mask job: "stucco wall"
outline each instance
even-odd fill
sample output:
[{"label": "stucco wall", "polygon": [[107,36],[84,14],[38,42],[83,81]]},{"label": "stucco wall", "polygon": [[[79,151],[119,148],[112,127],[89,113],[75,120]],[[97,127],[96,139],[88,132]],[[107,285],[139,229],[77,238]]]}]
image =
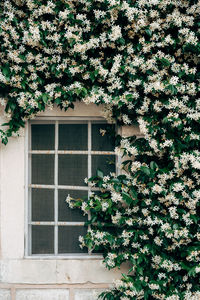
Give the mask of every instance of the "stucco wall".
[{"label": "stucco wall", "polygon": [[[72,258],[57,258],[39,259],[25,256],[26,233],[25,218],[27,201],[25,192],[26,172],[25,148],[26,142],[25,134],[18,138],[11,138],[7,146],[1,145],[0,148],[0,238],[1,242],[0,247],[0,300],[95,300],[96,296],[98,292],[110,287],[115,279],[119,278],[122,272],[126,272],[129,266],[123,266],[122,270],[117,270],[109,271],[104,268],[101,258],[92,259]],[[75,110],[70,109],[68,112],[62,112],[58,109],[51,110],[39,115],[39,117],[49,117],[50,120],[53,116],[101,116],[102,107],[93,105],[88,106],[78,103]],[[123,135],[130,135],[131,131],[130,127],[122,129]],[[133,127],[133,131],[138,129]]]}]

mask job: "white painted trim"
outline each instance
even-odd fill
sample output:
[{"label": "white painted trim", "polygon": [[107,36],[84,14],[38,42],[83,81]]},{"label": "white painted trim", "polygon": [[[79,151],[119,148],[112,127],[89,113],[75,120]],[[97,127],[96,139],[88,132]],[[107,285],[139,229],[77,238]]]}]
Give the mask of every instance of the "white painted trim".
[{"label": "white painted trim", "polygon": [[65,222],[54,220],[56,221],[31,221],[30,223],[31,225],[35,225],[40,226],[38,225],[47,226],[57,226],[55,225],[60,226],[84,226],[85,222]]},{"label": "white painted trim", "polygon": [[[121,170],[119,166],[120,166],[122,161],[122,157],[117,155],[116,156],[116,174],[118,177],[121,173]],[[122,136],[122,127],[117,126],[116,131],[118,135]]]},{"label": "white painted trim", "polygon": [[[111,151],[90,151],[74,150],[60,150],[56,151],[57,153],[58,154],[84,154],[89,155],[87,154],[98,155],[115,155],[115,152]],[[45,155],[51,154],[55,154],[55,151],[53,150],[31,150],[30,149],[29,154],[47,154]]]},{"label": "white painted trim", "polygon": [[[102,117],[93,117],[89,116],[83,117],[78,116],[76,117],[72,117],[68,116],[64,117],[54,117],[48,116],[50,117],[45,116],[47,117],[38,117],[34,120],[30,121],[31,125],[32,123],[37,124],[53,124],[53,121],[62,121],[62,124],[68,123],[71,124],[77,124],[77,122],[81,123],[81,121],[85,121],[86,124],[88,120],[95,121],[99,122],[106,123],[106,120]],[[48,122],[45,122],[46,121]]]},{"label": "white painted trim", "polygon": [[54,182],[55,186],[54,195],[54,218],[55,222],[54,231],[54,254],[57,255],[58,253],[58,142],[59,144],[58,137],[58,121],[56,121],[55,126],[55,157],[54,161],[55,161],[54,169],[55,175]]},{"label": "white painted trim", "polygon": [[25,152],[25,168],[24,177],[25,175],[24,181],[25,185],[23,186],[25,187],[24,192],[25,197],[24,200],[24,216],[25,220],[24,233],[24,254],[25,256],[29,255],[31,247],[30,238],[31,232],[30,228],[29,221],[31,218],[31,193],[29,187],[30,177],[31,179],[30,155],[28,154],[28,150],[29,150],[31,145],[30,132],[30,127],[28,122],[26,122],[25,127],[25,148],[24,146]]},{"label": "white painted trim", "polygon": [[[72,186],[62,185],[58,185],[57,188],[60,189],[67,189],[71,190],[69,189],[78,190],[86,190],[90,189],[86,186]],[[55,189],[56,187],[56,185],[47,185],[33,184],[29,184],[29,187],[34,188]]]},{"label": "white painted trim", "polygon": [[36,255],[38,254],[29,255],[25,256],[26,259],[35,260],[42,260],[46,259],[51,260],[60,260],[64,259],[67,260],[67,259],[72,260],[76,259],[77,260],[102,260],[103,258],[104,257],[100,254],[96,255],[97,254],[90,254],[90,255],[86,253],[80,254],[82,253],[78,254],[68,253],[70,254],[59,254],[55,256],[55,255],[50,256],[49,254],[45,254],[41,255],[41,254]]},{"label": "white painted trim", "polygon": [[[91,152],[92,148],[92,125],[90,120],[88,123],[88,177],[89,179],[92,175],[92,156]],[[88,198],[90,197],[91,191],[91,187],[89,187],[88,192]],[[91,215],[89,211],[88,217],[89,221],[91,219]],[[88,249],[88,255],[92,256],[91,255],[91,250]],[[90,224],[88,227],[89,231],[91,228]]]}]

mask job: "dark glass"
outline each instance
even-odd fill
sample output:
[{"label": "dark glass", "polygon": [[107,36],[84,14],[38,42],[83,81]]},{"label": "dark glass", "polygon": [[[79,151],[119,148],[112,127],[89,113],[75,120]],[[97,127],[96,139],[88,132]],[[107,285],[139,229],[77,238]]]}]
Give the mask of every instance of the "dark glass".
[{"label": "dark glass", "polygon": [[66,202],[66,197],[67,197],[69,193],[71,197],[76,199],[80,198],[83,199],[87,199],[88,195],[87,191],[75,190],[59,190],[58,193],[58,219],[59,221],[74,222],[83,222],[87,221],[87,215],[84,216],[82,211],[80,210],[82,209],[74,209],[70,208],[68,204]]},{"label": "dark glass", "polygon": [[59,165],[58,174],[58,181],[59,185],[64,185],[81,186],[85,185],[84,180],[87,176],[88,172],[88,156],[86,155],[59,155],[58,158],[58,167]]},{"label": "dark glass", "polygon": [[46,189],[32,189],[32,221],[54,221],[54,190]]},{"label": "dark glass", "polygon": [[87,228],[82,226],[59,226],[58,229],[58,253],[83,253],[87,253],[87,248],[81,249],[79,245],[80,244],[79,239],[79,235],[84,236],[87,232]]},{"label": "dark glass", "polygon": [[55,125],[51,124],[33,124],[35,125],[31,125],[32,133],[32,150],[54,150],[55,148]]},{"label": "dark glass", "polygon": [[32,184],[53,184],[54,182],[54,155],[48,154],[49,155],[41,154],[32,154]]},{"label": "dark glass", "polygon": [[87,150],[88,148],[88,133],[87,124],[60,124],[59,127],[59,150]]},{"label": "dark glass", "polygon": [[34,225],[36,226],[32,226],[32,254],[50,254],[54,253],[54,226],[49,226],[43,225],[45,226],[36,225],[38,226]]},{"label": "dark glass", "polygon": [[115,141],[113,137],[109,134],[102,135],[100,132],[100,129],[102,129],[107,131],[112,128],[110,127],[113,125],[105,124],[92,124],[92,150],[97,151],[114,151],[115,145]]},{"label": "dark glass", "polygon": [[115,172],[115,156],[113,155],[92,155],[92,176],[95,176],[96,174],[97,169],[101,169],[99,170],[103,171],[104,175],[109,175],[110,172]]}]

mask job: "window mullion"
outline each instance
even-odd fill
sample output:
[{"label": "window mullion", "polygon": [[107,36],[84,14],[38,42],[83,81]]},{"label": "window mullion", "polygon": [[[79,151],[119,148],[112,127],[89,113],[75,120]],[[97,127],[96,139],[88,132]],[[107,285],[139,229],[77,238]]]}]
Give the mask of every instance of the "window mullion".
[{"label": "window mullion", "polygon": [[89,121],[88,124],[88,178],[90,178],[92,176],[91,171],[91,163],[92,165],[91,160],[91,121]]},{"label": "window mullion", "polygon": [[[92,159],[91,155],[92,147],[92,131],[91,126],[92,128],[91,121],[88,121],[88,177],[89,179],[92,175]],[[89,185],[88,187],[88,199],[90,196],[91,192],[91,188]],[[90,221],[91,217],[90,212],[88,212],[88,218]],[[91,250],[88,250],[88,254],[91,255]],[[89,224],[88,229],[91,229],[91,227]]]},{"label": "window mullion", "polygon": [[55,222],[54,233],[54,252],[56,256],[58,253],[58,121],[56,121],[55,124],[55,157],[54,174],[54,183],[55,187],[54,194],[54,218]]},{"label": "window mullion", "polygon": [[[28,195],[27,193],[28,197],[28,233],[29,235],[27,252],[28,254],[32,254],[32,226],[30,223],[32,220],[32,188],[29,188],[27,185]],[[32,150],[31,136],[32,138],[31,126],[32,125],[28,124],[28,133],[27,150],[28,166],[27,177],[28,175],[27,181],[29,186],[29,183],[32,183],[31,172],[31,165],[32,155],[28,153],[31,148]]]}]

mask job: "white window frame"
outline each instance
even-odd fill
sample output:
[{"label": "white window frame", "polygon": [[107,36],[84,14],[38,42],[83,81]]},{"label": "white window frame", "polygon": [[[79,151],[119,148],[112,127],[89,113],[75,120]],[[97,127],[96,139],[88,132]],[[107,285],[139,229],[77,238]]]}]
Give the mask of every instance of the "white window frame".
[{"label": "white window frame", "polygon": [[[58,189],[64,189],[87,190],[89,195],[91,191],[91,187],[87,186],[85,187],[58,185],[58,154],[88,154],[88,177],[92,177],[91,170],[91,162],[92,154],[105,155],[115,155],[116,159],[116,173],[119,174],[119,170],[118,166],[120,162],[120,157],[117,156],[114,151],[91,151],[91,123],[100,123],[105,124],[107,123],[105,119],[100,117],[39,117],[33,121],[28,121],[26,125],[25,144],[25,157],[26,159],[25,164],[26,168],[25,173],[25,258],[62,259],[102,259],[102,255],[98,254],[94,254],[88,251],[88,253],[80,253],[58,254],[58,225],[65,226],[83,226],[85,222],[62,222],[58,221]],[[70,150],[68,151],[58,150],[58,126],[60,121],[67,124],[73,124],[84,123],[88,124],[88,150],[84,151],[76,151]],[[55,220],[52,222],[30,222],[31,218],[31,188],[47,188],[54,189],[55,196],[54,199],[54,208]],[[43,185],[31,184],[31,154],[55,154],[54,167],[54,185]],[[54,253],[50,254],[31,254],[31,225],[49,225],[54,226]],[[47,151],[49,150],[31,150],[31,124],[55,124],[55,150]],[[99,188],[92,188],[93,192]],[[119,132],[119,128],[116,128],[116,132]],[[90,218],[89,214],[88,218]]]}]

